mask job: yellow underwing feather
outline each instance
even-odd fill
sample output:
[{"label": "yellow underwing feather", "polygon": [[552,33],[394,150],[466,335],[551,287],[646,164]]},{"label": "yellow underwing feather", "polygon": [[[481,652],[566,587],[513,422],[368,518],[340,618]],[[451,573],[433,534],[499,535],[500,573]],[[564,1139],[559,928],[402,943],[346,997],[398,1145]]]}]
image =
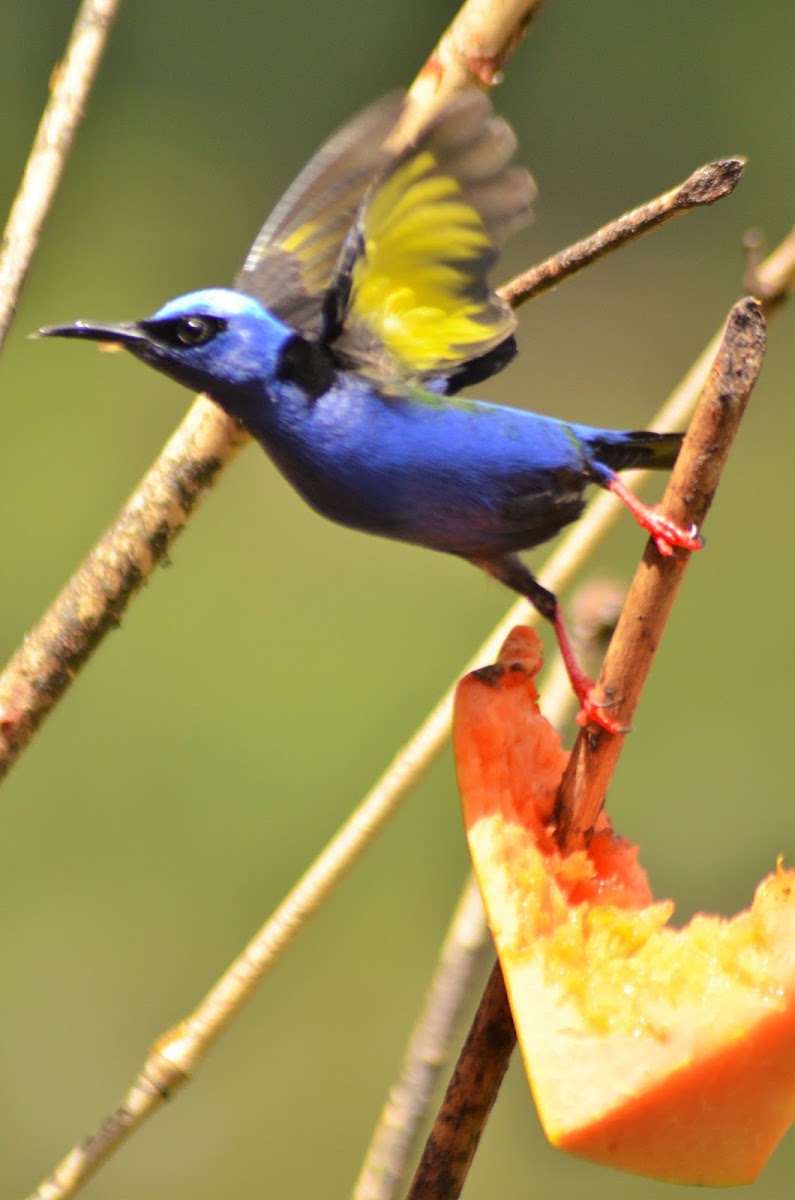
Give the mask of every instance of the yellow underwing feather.
[{"label": "yellow underwing feather", "polygon": [[339,271],[349,292],[335,348],[352,367],[381,378],[421,378],[449,372],[462,363],[486,353],[508,337],[516,324],[511,310],[490,288],[486,276],[508,234],[529,220],[534,187],[528,172],[509,166],[516,140],[508,125],[493,114],[486,96],[471,90],[458,95],[419,136],[416,142],[375,180],[342,251]]}]

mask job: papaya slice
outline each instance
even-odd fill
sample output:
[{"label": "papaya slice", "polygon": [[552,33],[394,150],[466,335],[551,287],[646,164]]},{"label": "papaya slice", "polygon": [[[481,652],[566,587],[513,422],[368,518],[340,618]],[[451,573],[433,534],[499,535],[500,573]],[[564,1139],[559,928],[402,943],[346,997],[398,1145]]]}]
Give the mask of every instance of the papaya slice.
[{"label": "papaya slice", "polygon": [[557,788],[568,758],[558,735],[539,712],[534,678],[541,665],[541,645],[532,631],[520,627],[508,637],[497,664],[466,676],[457,687],[454,723],[454,750],[468,841],[501,965],[528,1076],[544,1130],[553,1145],[600,1164],[666,1181],[714,1186],[752,1182],[795,1117],[795,873],[779,867],[759,885],[751,907],[733,918],[699,915],[681,930],[669,926],[674,904],[654,901],[635,846],[614,834],[604,813],[586,849],[563,855],[555,840],[552,819]]}]

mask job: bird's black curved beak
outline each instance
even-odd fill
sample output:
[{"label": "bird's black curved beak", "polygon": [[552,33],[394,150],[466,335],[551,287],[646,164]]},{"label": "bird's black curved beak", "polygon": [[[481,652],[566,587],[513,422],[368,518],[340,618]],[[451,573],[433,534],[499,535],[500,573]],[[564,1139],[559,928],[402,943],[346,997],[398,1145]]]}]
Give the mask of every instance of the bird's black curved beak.
[{"label": "bird's black curved beak", "polygon": [[55,325],[41,328],[32,337],[62,337],[86,339],[131,349],[149,341],[147,336],[135,323],[122,323],[98,325],[82,321],[77,321],[71,324],[59,326]]}]

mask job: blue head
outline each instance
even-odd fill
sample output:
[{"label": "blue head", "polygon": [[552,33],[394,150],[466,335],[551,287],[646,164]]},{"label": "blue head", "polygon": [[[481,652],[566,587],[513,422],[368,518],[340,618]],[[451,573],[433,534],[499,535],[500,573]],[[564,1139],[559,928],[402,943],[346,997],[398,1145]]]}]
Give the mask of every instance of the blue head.
[{"label": "blue head", "polygon": [[309,343],[267,311],[257,300],[233,289],[205,289],[169,301],[152,316],[137,322],[105,325],[82,322],[39,330],[40,335],[82,338],[118,345],[188,388],[208,393],[227,411],[245,423],[253,402],[258,405],[282,385],[293,382],[316,394],[330,384],[333,373],[317,347]]}]

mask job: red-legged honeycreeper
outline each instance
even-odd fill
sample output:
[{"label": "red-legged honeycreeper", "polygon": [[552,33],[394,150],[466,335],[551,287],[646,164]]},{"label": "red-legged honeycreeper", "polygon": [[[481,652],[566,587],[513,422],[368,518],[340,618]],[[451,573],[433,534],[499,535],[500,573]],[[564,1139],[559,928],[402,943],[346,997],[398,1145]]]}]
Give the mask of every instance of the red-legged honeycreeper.
[{"label": "red-legged honeycreeper", "polygon": [[535,188],[528,172],[511,165],[516,135],[480,92],[468,89],[451,99],[404,150],[390,151],[388,139],[405,106],[402,96],[388,96],[348,123],[322,147],[283,197],[252,246],[232,289],[207,289],[171,300],[147,320],[105,326],[83,322],[40,330],[43,335],[85,338],[118,345],[193,390],[206,392],[249,431],[306,501],[322,515],[353,528],[457,555],[480,567],[526,598],[553,624],[584,721],[594,719],[610,730],[618,726],[589,699],[592,685],[577,666],[555,596],[536,580],[516,554],[544,542],[581,514],[588,483],[615,491],[664,552],[701,545],[694,531],[680,529],[637,500],[619,481],[615,472],[632,467],[670,468],[677,457],[682,435],[604,430],[454,395],[502,368],[515,356],[514,314],[487,283],[487,275],[508,235],[528,222]]}]

